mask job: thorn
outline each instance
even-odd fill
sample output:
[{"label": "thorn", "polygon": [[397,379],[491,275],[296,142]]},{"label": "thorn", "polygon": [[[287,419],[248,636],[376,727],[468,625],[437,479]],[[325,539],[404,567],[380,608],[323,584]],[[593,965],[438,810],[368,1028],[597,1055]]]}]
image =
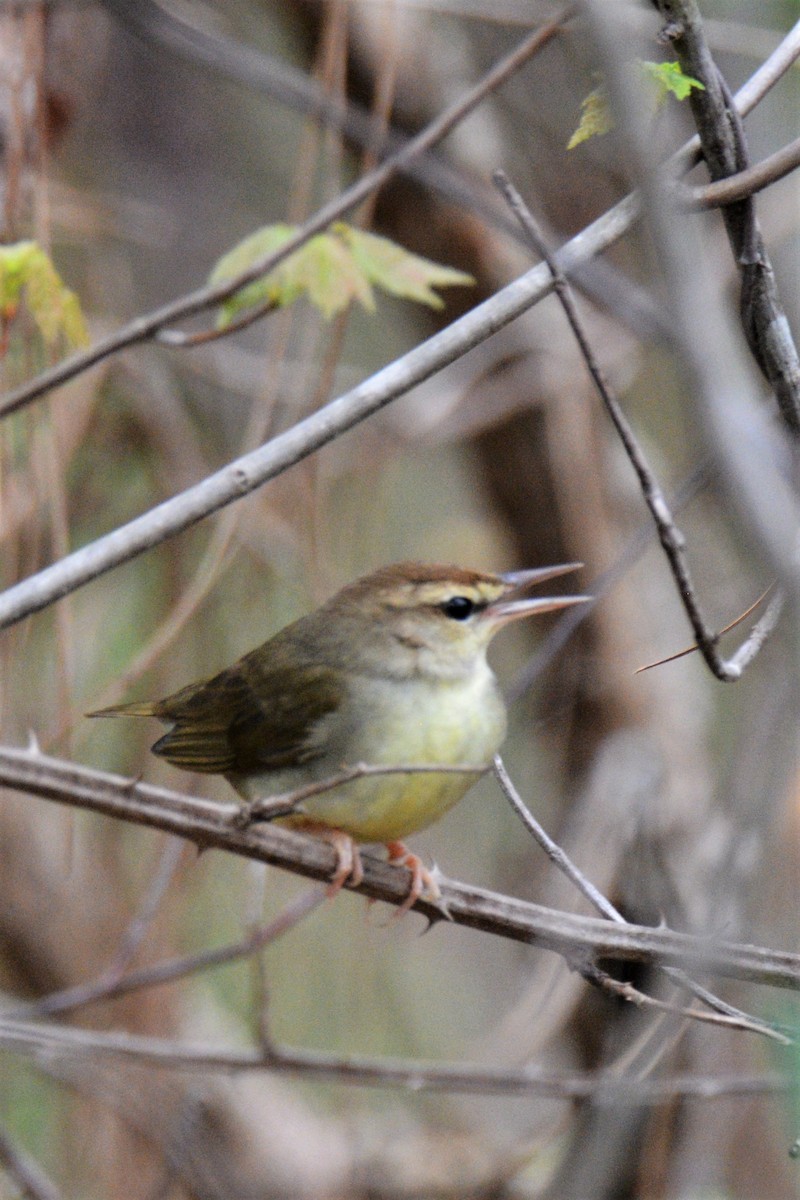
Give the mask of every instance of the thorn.
[{"label": "thorn", "polygon": [[434,927],[443,922],[452,922],[453,918],[444,900],[440,897],[437,902],[429,902],[434,911],[421,913],[427,923],[418,936],[423,937],[430,933]]},{"label": "thorn", "polygon": [[41,747],[37,735],[33,729],[28,729],[28,741],[27,748],[29,754],[36,755],[41,755],[42,753]]},{"label": "thorn", "polygon": [[[437,924],[444,920],[452,922],[453,918],[446,901],[440,893],[436,898],[427,901],[435,911],[433,914],[424,914],[428,923],[420,936],[427,934]],[[448,883],[447,878],[440,869],[438,864],[434,862],[428,874],[438,890],[440,883]]]}]

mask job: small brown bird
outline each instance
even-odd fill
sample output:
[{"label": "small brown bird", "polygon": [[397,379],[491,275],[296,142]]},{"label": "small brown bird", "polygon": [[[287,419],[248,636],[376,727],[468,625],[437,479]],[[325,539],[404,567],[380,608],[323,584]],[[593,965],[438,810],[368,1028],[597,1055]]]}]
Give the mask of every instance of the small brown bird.
[{"label": "small brown bird", "polygon": [[[525,593],[534,585],[575,570],[580,563],[495,575],[453,567],[403,563],[381,569],[347,586],[316,611],[296,621],[222,672],[157,701],[117,705],[89,716],[154,716],[172,728],[152,746],[153,752],[185,770],[223,775],[244,799],[252,803],[331,778],[358,764],[381,767],[416,766],[488,768],[506,733],[506,708],[485,653],[496,631],[513,620],[586,602],[587,596],[532,598]],[[327,838],[337,850],[338,866],[331,885],[334,892],[349,878],[357,885],[363,874],[357,843],[384,843],[391,860],[410,867],[413,878],[406,909],[426,890],[431,899],[440,897],[434,877],[400,840],[441,818],[475,782],[474,773],[426,772],[370,775],[348,781],[307,798],[280,821]]]}]

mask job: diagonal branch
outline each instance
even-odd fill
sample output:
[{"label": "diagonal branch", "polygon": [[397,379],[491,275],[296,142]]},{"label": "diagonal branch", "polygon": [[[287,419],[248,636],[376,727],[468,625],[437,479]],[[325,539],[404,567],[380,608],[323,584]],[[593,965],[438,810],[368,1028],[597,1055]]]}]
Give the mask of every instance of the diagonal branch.
[{"label": "diagonal branch", "polygon": [[[741,278],[740,314],[745,335],[752,354],[774,391],[785,423],[796,435],[800,430],[800,361],[780,299],[774,274],[755,213],[755,204],[751,195],[726,204],[721,212]],[[667,25],[664,34],[677,54],[683,71],[704,84],[702,89],[691,89],[688,99],[695,119],[705,161],[713,182],[749,168],[747,143],[742,123],[725,81],[715,63],[705,40],[700,13],[695,0],[656,0]]]},{"label": "diagonal branch", "polygon": [[691,209],[707,209],[724,206],[751,196],[785,177],[800,166],[800,137],[753,165],[709,184],[698,186],[675,185],[677,197],[680,203]]},{"label": "diagonal branch", "polygon": [[[576,866],[563,849],[551,838],[529,810],[512,781],[499,754],[494,756],[494,772],[501,789],[516,814],[551,861],[603,917],[620,924],[628,923],[619,911]],[[664,972],[676,983],[714,1010],[714,1016],[703,1014],[704,1019],[717,1020],[717,1014],[721,1014],[726,1023],[734,1023],[737,1027],[762,1034],[786,1044],[791,1040],[767,1023],[727,1004],[676,967],[667,967]],[[637,991],[635,997],[624,992],[629,986],[592,967],[593,980],[607,990],[622,989],[622,996],[639,1004],[648,1004],[670,1010],[671,1006]],[[693,1018],[699,1015],[695,1012],[691,1012]]]},{"label": "diagonal branch", "polygon": [[[233,501],[240,499],[370,416],[457,359],[529,309],[553,289],[548,268],[537,266],[440,332],[276,438],[232,462],[199,483],[0,594],[0,629],[41,609],[93,579],[194,524]],[[562,251],[564,269],[570,271],[612,245],[630,226],[636,207],[636,199],[628,198],[575,237]]]},{"label": "diagonal branch", "polygon": [[699,649],[715,677],[724,682],[738,681],[745,667],[752,662],[775,628],[783,606],[783,595],[777,593],[747,639],[733,657],[726,661],[718,650],[719,634],[708,629],[700,606],[689,567],[685,538],[678,526],[654,471],[593,351],[577,309],[572,290],[555,254],[551,250],[531,212],[503,171],[497,170],[494,175],[495,182],[519,221],[533,248],[541,255],[551,272],[555,290],[579,347],[595,387],[617,432],[626,454],[637,475],[644,499],[650,511]]}]

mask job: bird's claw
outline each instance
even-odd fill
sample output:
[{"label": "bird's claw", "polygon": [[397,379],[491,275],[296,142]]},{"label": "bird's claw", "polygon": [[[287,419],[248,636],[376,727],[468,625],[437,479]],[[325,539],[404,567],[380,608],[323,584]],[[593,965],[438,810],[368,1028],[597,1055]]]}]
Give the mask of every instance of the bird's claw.
[{"label": "bird's claw", "polygon": [[429,920],[429,926],[441,919],[452,919],[439,887],[438,879],[443,877],[436,866],[431,870],[425,867],[420,858],[409,850],[402,842],[394,841],[386,844],[389,862],[407,867],[411,871],[412,880],[408,895],[393,915],[392,920],[398,920],[415,905],[417,900],[422,898],[442,915]]}]

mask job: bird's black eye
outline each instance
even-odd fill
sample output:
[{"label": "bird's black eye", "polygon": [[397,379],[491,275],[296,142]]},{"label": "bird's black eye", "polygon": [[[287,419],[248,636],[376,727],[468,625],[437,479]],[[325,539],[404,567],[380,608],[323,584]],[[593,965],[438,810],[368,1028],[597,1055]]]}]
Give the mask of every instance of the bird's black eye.
[{"label": "bird's black eye", "polygon": [[475,610],[476,606],[472,600],[464,596],[455,596],[441,604],[441,609],[445,615],[454,620],[463,621],[470,617]]}]

